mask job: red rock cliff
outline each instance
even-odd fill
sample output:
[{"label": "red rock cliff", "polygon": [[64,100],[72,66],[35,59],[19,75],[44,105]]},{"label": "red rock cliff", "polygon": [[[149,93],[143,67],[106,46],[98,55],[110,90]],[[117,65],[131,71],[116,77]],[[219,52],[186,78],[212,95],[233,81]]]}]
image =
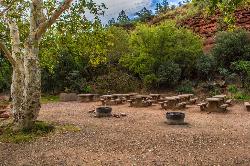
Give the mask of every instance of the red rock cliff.
[{"label": "red rock cliff", "polygon": [[[205,38],[204,43],[204,52],[209,52],[211,49],[214,43],[215,35],[219,30],[219,23],[218,25],[219,20],[219,16],[218,15],[216,16],[206,18],[201,16],[195,16],[186,20],[181,23],[181,25],[192,29],[194,32],[199,34],[203,37]],[[249,31],[250,31],[250,7],[244,9],[240,9],[235,12],[236,20],[236,26],[239,27],[243,28]]]}]

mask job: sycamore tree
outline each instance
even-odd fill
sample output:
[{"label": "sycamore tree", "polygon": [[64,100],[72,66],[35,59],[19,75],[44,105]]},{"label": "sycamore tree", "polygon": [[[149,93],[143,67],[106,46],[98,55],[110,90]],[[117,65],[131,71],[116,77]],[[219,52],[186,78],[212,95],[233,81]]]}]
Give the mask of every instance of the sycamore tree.
[{"label": "sycamore tree", "polygon": [[17,129],[23,129],[32,128],[38,116],[40,108],[41,84],[41,74],[39,56],[39,45],[47,30],[51,28],[55,22],[63,16],[65,12],[69,13],[77,7],[79,15],[79,17],[83,17],[87,7],[90,12],[97,14],[96,13],[100,12],[100,7],[91,1],[85,1],[83,0],[79,1],[67,0],[59,1],[49,0],[45,1],[41,0],[0,0],[0,48],[4,53],[4,55],[11,64],[13,69],[11,90],[12,104],[12,110],[14,117],[14,123]]}]

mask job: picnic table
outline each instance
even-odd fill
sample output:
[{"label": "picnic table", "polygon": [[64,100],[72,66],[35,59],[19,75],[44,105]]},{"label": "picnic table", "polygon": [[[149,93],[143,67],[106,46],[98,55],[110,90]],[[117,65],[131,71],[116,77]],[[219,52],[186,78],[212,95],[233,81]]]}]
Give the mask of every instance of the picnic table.
[{"label": "picnic table", "polygon": [[148,106],[152,105],[152,101],[151,100],[147,100],[151,98],[150,96],[146,95],[137,95],[130,99],[131,106],[142,107]]},{"label": "picnic table", "polygon": [[173,108],[177,105],[178,101],[178,98],[175,96],[171,97],[167,97],[165,98],[166,100],[164,103],[166,104],[168,109],[172,109]]},{"label": "picnic table", "polygon": [[94,96],[97,94],[79,94],[78,96],[77,94],[78,100],[78,101],[83,102],[90,102],[94,101]]},{"label": "picnic table", "polygon": [[226,98],[226,95],[216,95],[214,96],[213,97],[213,98],[217,98],[221,99],[221,102],[224,103]]},{"label": "picnic table", "polygon": [[207,108],[207,111],[214,112],[219,112],[220,110],[221,103],[223,99],[221,98],[207,98],[206,101],[208,102],[207,106],[206,110]]},{"label": "picnic table", "polygon": [[181,97],[180,98],[181,102],[189,102],[190,100],[194,95],[195,94],[182,94],[177,96]]},{"label": "picnic table", "polygon": [[159,94],[149,94],[149,96],[151,96],[153,100],[158,101],[161,97],[161,95]]}]

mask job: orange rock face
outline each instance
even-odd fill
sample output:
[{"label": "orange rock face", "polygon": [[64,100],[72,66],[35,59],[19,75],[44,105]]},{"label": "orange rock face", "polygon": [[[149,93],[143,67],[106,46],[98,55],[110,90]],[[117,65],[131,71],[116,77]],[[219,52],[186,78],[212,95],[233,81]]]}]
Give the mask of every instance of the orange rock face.
[{"label": "orange rock face", "polygon": [[[206,18],[202,16],[195,16],[182,22],[181,25],[182,26],[190,28],[196,33],[197,33],[205,39],[203,45],[204,43],[204,52],[209,52],[213,46],[215,39],[215,33],[226,28],[220,27],[219,22],[219,14],[216,14],[218,15]],[[241,9],[240,9],[235,12],[236,22],[236,26],[247,30],[250,31],[250,6],[249,8]]]}]

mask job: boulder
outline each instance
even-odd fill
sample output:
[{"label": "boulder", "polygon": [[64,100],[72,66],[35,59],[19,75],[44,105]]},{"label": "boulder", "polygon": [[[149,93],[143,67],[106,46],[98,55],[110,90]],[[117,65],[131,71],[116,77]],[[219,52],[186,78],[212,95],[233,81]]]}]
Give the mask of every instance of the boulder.
[{"label": "boulder", "polygon": [[77,94],[75,93],[60,93],[59,98],[61,102],[78,101],[77,100]]}]

